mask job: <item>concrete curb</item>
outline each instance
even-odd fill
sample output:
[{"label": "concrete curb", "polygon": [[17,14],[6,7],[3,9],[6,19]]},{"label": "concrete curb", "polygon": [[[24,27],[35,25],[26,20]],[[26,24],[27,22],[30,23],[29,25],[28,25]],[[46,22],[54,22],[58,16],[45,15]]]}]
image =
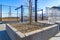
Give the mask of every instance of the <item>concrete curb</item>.
[{"label": "concrete curb", "polygon": [[11,25],[7,24],[6,26],[7,32],[11,39],[14,40],[26,40],[24,39],[29,40],[47,40],[51,37],[58,33],[59,29],[58,31],[58,25],[57,24],[44,28],[37,30],[27,33],[24,34],[12,27]]}]

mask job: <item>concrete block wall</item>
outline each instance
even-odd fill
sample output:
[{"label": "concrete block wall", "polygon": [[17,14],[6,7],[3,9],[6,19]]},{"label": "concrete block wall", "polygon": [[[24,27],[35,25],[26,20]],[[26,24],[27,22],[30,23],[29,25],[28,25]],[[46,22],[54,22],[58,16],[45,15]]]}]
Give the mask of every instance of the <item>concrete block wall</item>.
[{"label": "concrete block wall", "polygon": [[10,25],[6,25],[7,32],[9,36],[12,40],[47,40],[56,34],[57,34],[59,30],[58,29],[58,25],[55,25],[51,26],[41,29],[27,33],[24,34],[15,29],[11,26]]},{"label": "concrete block wall", "polygon": [[59,27],[59,32],[60,30],[60,21],[56,21],[55,24],[57,24]]},{"label": "concrete block wall", "polygon": [[[22,34],[20,32],[13,28],[13,27],[9,27],[8,25],[6,25],[6,31],[7,31],[7,33],[11,39],[11,40],[22,40],[22,39],[25,36]],[[21,36],[20,35],[21,35]],[[20,37],[21,37],[21,38]]]},{"label": "concrete block wall", "polygon": [[44,30],[32,36],[33,40],[47,40],[52,37],[58,33],[58,27],[54,27],[46,30]]}]

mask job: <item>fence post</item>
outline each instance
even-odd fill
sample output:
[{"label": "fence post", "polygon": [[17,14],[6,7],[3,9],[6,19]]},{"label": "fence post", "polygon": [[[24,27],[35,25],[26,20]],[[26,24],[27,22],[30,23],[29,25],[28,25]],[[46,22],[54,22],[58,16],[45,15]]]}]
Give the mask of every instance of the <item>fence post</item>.
[{"label": "fence post", "polygon": [[9,6],[9,17],[11,17],[11,6]]},{"label": "fence post", "polygon": [[2,23],[2,5],[0,5],[0,20]]}]

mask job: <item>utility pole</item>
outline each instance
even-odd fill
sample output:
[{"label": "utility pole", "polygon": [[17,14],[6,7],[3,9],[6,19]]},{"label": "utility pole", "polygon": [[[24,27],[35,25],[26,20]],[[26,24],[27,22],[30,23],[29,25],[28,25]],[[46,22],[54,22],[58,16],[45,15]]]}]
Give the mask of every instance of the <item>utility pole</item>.
[{"label": "utility pole", "polygon": [[35,22],[37,22],[37,0],[35,0]]},{"label": "utility pole", "polygon": [[32,22],[32,0],[29,0],[29,9],[30,21],[30,25]]},{"label": "utility pole", "polygon": [[21,5],[21,22],[23,22],[23,13],[24,9],[23,11],[23,5]]}]

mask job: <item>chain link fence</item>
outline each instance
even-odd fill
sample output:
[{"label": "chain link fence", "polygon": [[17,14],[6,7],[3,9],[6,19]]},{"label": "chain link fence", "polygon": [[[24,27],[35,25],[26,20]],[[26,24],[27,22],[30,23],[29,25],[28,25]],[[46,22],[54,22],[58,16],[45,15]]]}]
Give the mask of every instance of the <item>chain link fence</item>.
[{"label": "chain link fence", "polygon": [[21,16],[22,13],[20,12],[23,12],[23,18],[23,22],[25,22],[29,21],[29,7],[28,7],[24,5],[23,6],[23,11],[22,11],[20,7],[18,10],[14,10],[18,7],[14,6],[2,5],[0,5],[0,16],[1,14],[0,18],[1,20],[0,21],[5,22],[14,22],[12,21],[17,22],[21,22],[21,20],[22,14]]},{"label": "chain link fence", "polygon": [[[8,5],[0,5],[0,21],[2,21],[2,22],[7,22],[8,21],[8,22],[13,22],[14,21],[14,22],[21,22],[22,15],[23,15],[23,22],[29,22],[30,21],[29,6],[23,5],[23,10],[21,10],[22,8],[19,8],[18,10],[14,10],[19,7],[14,6],[8,6]],[[35,21],[35,8],[34,7],[32,8],[32,21]],[[41,20],[42,19],[42,11],[41,11],[41,14],[37,14],[37,19],[38,21],[43,21]],[[43,14],[43,17],[44,19],[43,20],[48,20],[48,17],[47,16],[44,16],[44,14]],[[37,10],[37,13],[38,13],[38,10]],[[23,12],[23,14],[21,12]],[[21,14],[22,14],[22,15]]]}]

